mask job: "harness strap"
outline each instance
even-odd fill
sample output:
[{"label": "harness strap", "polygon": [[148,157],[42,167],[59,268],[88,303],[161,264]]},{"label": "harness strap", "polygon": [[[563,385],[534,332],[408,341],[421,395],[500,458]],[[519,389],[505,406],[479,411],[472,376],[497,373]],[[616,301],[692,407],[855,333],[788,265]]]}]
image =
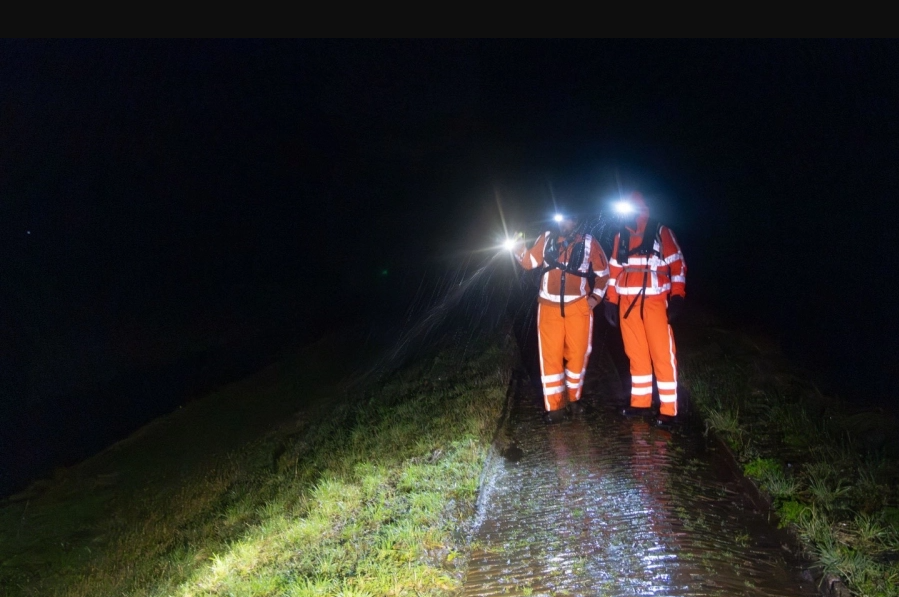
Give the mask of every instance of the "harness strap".
[{"label": "harness strap", "polygon": [[563,319],[565,316],[565,305],[564,298],[565,296],[566,270],[562,268],[561,273],[561,285],[559,299],[561,315]]},{"label": "harness strap", "polygon": [[655,254],[661,258],[661,253],[655,249],[654,244],[658,243],[661,249],[660,223],[650,218],[646,223],[640,245],[629,251],[630,237],[630,231],[622,225],[619,236],[618,259],[625,273],[643,272],[643,279],[641,289],[627,309],[623,317],[627,318],[639,299],[640,303],[640,315],[643,319],[648,273],[652,270],[648,265],[635,267],[626,265],[629,257],[633,255],[643,255],[648,256]]},{"label": "harness strap", "polygon": [[[568,262],[564,265],[558,262],[559,249],[557,240],[554,238],[544,251],[544,259],[548,265],[544,267],[541,273],[541,277],[553,269],[560,269],[560,289],[559,300],[561,316],[565,318],[565,298],[566,276],[568,274],[583,278],[593,278],[597,275],[592,270],[585,272],[581,272],[579,268],[585,257],[586,249],[586,237],[579,242],[573,245],[569,257]],[[566,238],[564,248],[567,249],[569,245]]]},{"label": "harness strap", "polygon": [[625,319],[626,319],[637,302],[637,299],[640,299],[641,304],[640,313],[641,319],[643,319],[643,306],[645,302],[645,296],[647,277],[647,272],[644,272],[643,284],[639,293],[634,297],[634,301],[630,304],[623,317]]},{"label": "harness strap", "polygon": [[654,243],[658,242],[661,248],[660,230],[661,226],[656,220],[649,218],[646,223],[640,245],[631,250],[629,249],[630,239],[630,231],[626,226],[622,226],[619,232],[618,261],[623,265],[627,263],[629,257],[635,255],[650,255],[654,253],[661,257],[661,253],[654,248]]}]

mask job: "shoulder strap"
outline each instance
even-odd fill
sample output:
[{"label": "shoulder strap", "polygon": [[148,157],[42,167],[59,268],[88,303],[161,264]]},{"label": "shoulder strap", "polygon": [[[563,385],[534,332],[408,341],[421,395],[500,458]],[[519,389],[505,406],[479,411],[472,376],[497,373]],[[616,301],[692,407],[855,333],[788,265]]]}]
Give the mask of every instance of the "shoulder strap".
[{"label": "shoulder strap", "polygon": [[587,277],[591,276],[592,272],[583,272],[579,271],[579,267],[584,258],[586,249],[586,237],[577,242],[572,244],[571,253],[567,263],[563,265],[558,261],[559,255],[558,239],[554,237],[548,240],[544,250],[544,260],[547,264],[543,269],[543,274],[553,269],[559,269],[567,273],[580,277]]},{"label": "shoulder strap", "polygon": [[630,231],[624,226],[622,226],[619,232],[619,241],[617,255],[618,264],[624,265],[627,263],[629,252]]},{"label": "shoulder strap", "polygon": [[[660,233],[661,225],[659,222],[653,219],[648,219],[645,227],[643,236],[640,245],[634,249],[627,252],[627,256],[634,255],[650,255],[654,253],[661,254],[655,250],[654,245],[657,241],[661,245]],[[619,253],[621,253],[621,249],[619,244]],[[624,258],[626,263],[627,257]]]},{"label": "shoulder strap", "polygon": [[567,264],[566,269],[571,273],[578,274],[585,256],[586,248],[586,237],[573,244]]},{"label": "shoulder strap", "polygon": [[544,260],[547,264],[547,269],[551,269],[559,267],[561,266],[558,262],[559,254],[559,250],[558,239],[554,236],[547,235],[547,238],[545,242],[543,256]]}]

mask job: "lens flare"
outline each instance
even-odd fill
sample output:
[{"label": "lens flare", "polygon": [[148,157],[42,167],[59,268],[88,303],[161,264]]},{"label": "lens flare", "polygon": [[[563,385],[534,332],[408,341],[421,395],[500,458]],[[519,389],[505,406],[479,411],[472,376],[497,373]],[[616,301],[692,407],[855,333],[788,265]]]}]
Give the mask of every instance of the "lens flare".
[{"label": "lens flare", "polygon": [[620,215],[627,215],[635,212],[635,208],[630,202],[626,201],[620,201],[615,203],[614,208],[615,212]]},{"label": "lens flare", "polygon": [[502,247],[506,250],[511,251],[515,248],[516,244],[516,239],[512,238],[507,238],[503,243]]},{"label": "lens flare", "polygon": [[559,222],[560,222],[564,219],[563,215],[559,214],[556,214],[553,216],[553,220],[558,223]]}]

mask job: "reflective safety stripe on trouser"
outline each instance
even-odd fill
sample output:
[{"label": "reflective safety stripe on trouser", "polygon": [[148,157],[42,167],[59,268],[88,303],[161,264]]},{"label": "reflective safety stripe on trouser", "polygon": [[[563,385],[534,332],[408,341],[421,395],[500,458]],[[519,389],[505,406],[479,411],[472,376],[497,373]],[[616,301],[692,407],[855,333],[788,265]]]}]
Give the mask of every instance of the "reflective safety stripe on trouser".
[{"label": "reflective safety stripe on trouser", "polygon": [[592,347],[592,336],[593,314],[585,297],[566,305],[565,318],[561,316],[560,308],[556,305],[538,304],[538,341],[544,398],[544,408],[548,411],[557,410],[565,406],[565,390],[567,386],[568,401],[580,400],[583,384],[584,374]]},{"label": "reflective safety stripe on trouser", "polygon": [[634,306],[627,318],[623,316],[633,300],[642,301],[638,296],[620,296],[620,324],[625,352],[629,359],[632,382],[631,395],[631,407],[648,408],[652,403],[652,378],[655,373],[660,400],[660,414],[675,416],[677,412],[677,370],[675,341],[667,317],[667,300],[662,297],[646,297],[642,310],[639,302]]}]

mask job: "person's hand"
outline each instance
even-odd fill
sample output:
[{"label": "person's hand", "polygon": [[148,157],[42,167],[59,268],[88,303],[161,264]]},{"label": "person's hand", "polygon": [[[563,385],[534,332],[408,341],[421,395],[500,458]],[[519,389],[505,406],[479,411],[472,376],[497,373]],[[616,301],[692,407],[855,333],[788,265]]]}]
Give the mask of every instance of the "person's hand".
[{"label": "person's hand", "polygon": [[679,316],[682,311],[684,302],[684,297],[677,295],[669,297],[667,311],[669,323],[673,321]]},{"label": "person's hand", "polygon": [[618,327],[619,323],[619,305],[615,303],[612,303],[606,300],[604,310],[604,314],[605,318],[609,324],[613,327]]},{"label": "person's hand", "polygon": [[587,299],[588,305],[591,310],[592,310],[600,303],[601,299],[599,299],[594,295],[590,295]]},{"label": "person's hand", "polygon": [[526,246],[523,232],[516,232],[505,241],[505,246],[509,251],[515,255],[519,255],[525,252]]},{"label": "person's hand", "polygon": [[514,244],[512,249],[514,253],[519,254],[523,253],[526,249],[526,244],[523,236],[519,237],[516,237]]}]

